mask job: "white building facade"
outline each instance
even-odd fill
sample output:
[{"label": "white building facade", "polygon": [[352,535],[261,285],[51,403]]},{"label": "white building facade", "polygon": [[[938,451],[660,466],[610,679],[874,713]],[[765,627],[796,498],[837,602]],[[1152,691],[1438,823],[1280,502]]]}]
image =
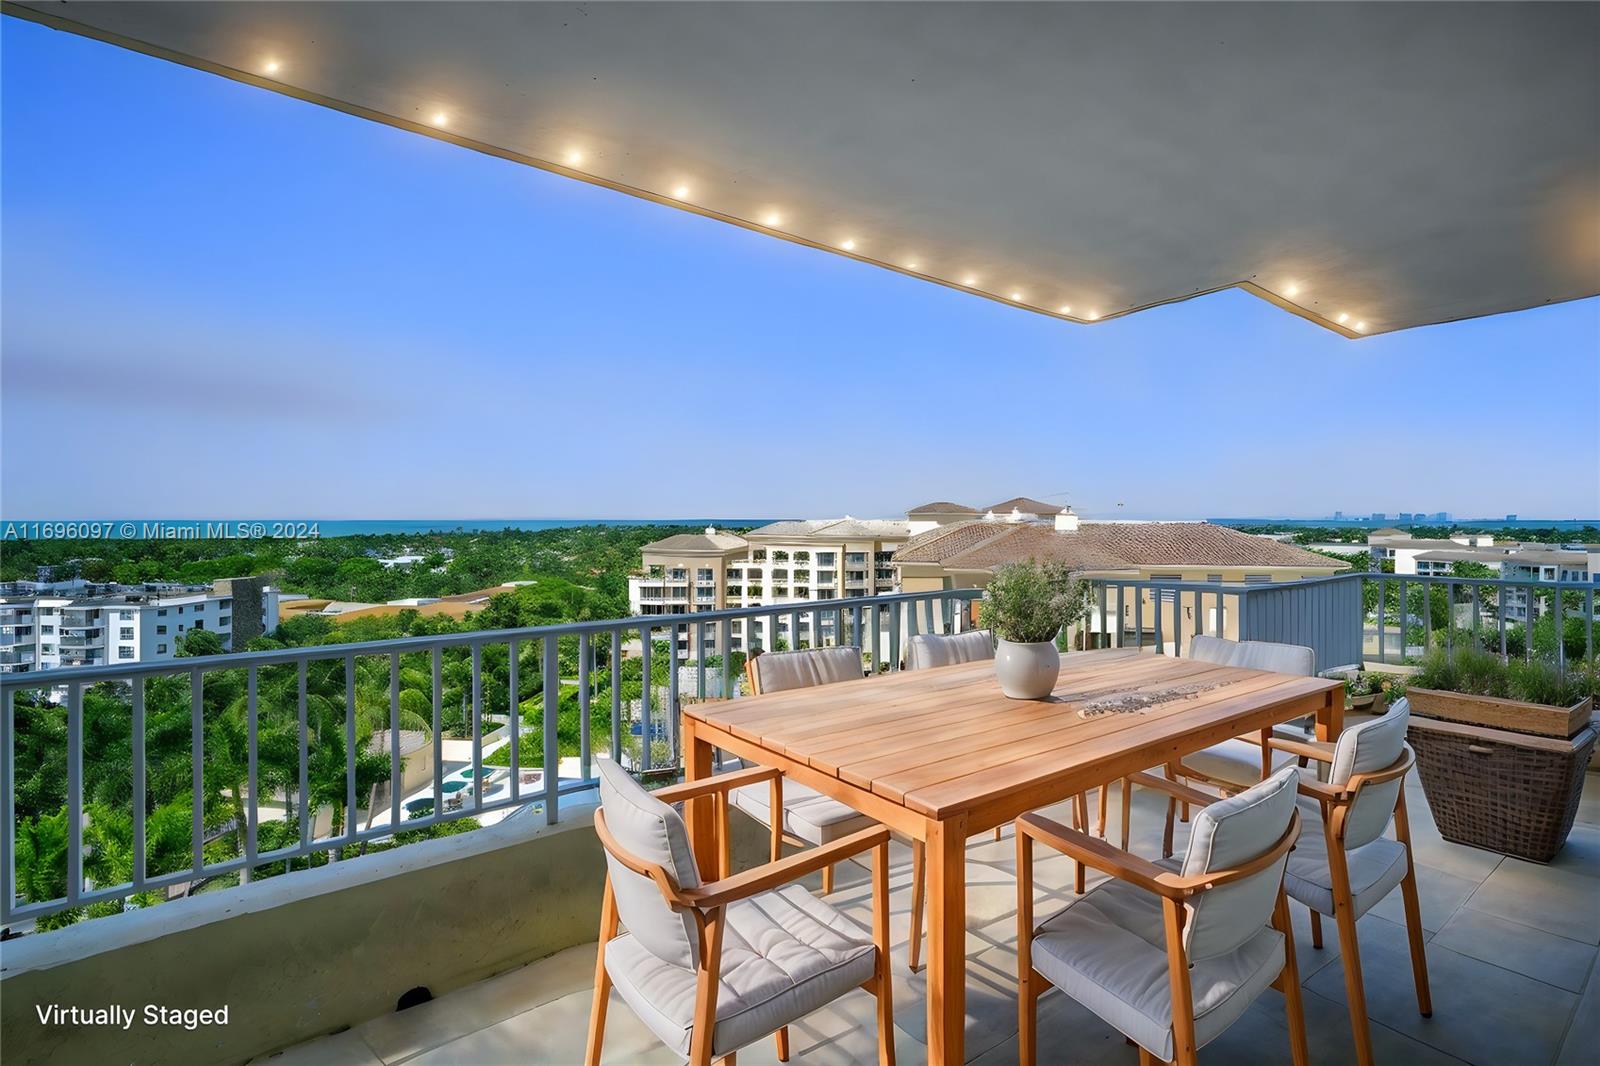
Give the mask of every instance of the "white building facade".
[{"label": "white building facade", "polygon": [[250,625],[240,626],[235,614],[235,582],[220,582],[214,587],[168,587],[93,585],[82,582],[49,583],[17,582],[0,587],[0,672],[20,673],[64,668],[169,659],[176,656],[179,640],[194,631],[216,632],[224,648],[232,651],[235,631],[253,634],[270,632],[278,626],[278,590],[259,585],[260,616]]}]

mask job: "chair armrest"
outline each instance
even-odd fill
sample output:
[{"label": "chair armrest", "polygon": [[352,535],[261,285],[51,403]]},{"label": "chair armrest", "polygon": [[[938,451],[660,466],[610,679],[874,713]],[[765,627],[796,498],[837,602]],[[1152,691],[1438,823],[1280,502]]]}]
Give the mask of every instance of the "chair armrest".
[{"label": "chair armrest", "polygon": [[891,835],[885,826],[862,830],[816,848],[810,848],[779,860],[715,881],[693,890],[680,890],[679,898],[683,903],[699,908],[717,907],[785,885],[842,860],[888,843]]},{"label": "chair armrest", "polygon": [[767,767],[753,767],[690,782],[685,782],[657,790],[652,794],[666,804],[701,797],[731,790],[735,788],[766,781],[783,775],[779,769]]},{"label": "chair armrest", "polygon": [[1156,894],[1173,898],[1181,898],[1187,894],[1180,877],[1139,856],[1123,851],[1104,841],[1067,827],[1035,813],[1027,813],[1016,819],[1016,830],[1086,865],[1090,866]]},{"label": "chair armrest", "polygon": [[1313,780],[1307,780],[1303,774],[1298,784],[1298,794],[1314,798],[1326,802],[1338,802],[1348,798],[1350,792],[1344,787],[1336,786]]},{"label": "chair armrest", "polygon": [[1331,764],[1333,760],[1333,744],[1296,741],[1275,736],[1268,739],[1268,746],[1273,749]]},{"label": "chair armrest", "polygon": [[1136,784],[1168,793],[1176,798],[1193,806],[1205,806],[1218,801],[1223,797],[1204,792],[1179,782],[1173,781],[1143,772],[1139,772],[1129,776]]}]

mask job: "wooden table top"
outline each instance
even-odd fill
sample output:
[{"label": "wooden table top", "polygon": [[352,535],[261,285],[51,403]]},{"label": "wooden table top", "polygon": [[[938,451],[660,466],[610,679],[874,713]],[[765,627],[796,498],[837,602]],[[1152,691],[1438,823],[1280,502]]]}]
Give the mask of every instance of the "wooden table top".
[{"label": "wooden table top", "polygon": [[[1002,696],[990,661],[884,675],[822,686],[685,706],[687,716],[930,817],[941,819],[1047,785],[1069,795],[1215,742],[1321,709],[1341,682],[1230,667],[1121,649],[1063,655],[1060,679],[1049,701],[1016,701]],[[1151,706],[1084,717],[1077,712],[1089,702],[1126,697],[1138,704],[1140,693],[1166,697]],[[1149,758],[1142,766],[1120,769],[1133,751]]]}]

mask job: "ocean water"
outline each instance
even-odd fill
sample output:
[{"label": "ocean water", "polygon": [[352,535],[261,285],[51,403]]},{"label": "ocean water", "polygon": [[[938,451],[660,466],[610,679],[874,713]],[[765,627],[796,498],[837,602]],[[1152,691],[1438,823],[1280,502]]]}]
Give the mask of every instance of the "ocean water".
[{"label": "ocean water", "polygon": [[327,537],[372,534],[412,534],[432,532],[528,531],[596,525],[620,526],[637,525],[677,525],[735,527],[758,526],[775,520],[759,518],[691,518],[633,519],[406,519],[384,520],[323,520],[319,522],[320,536]]},{"label": "ocean water", "polygon": [[1437,526],[1444,525],[1462,528],[1485,528],[1489,529],[1516,528],[1577,530],[1587,526],[1600,526],[1600,519],[1553,519],[1521,518],[1511,521],[1500,518],[1453,518],[1448,521],[1435,522],[1431,519],[1421,519],[1403,523],[1393,516],[1382,521],[1369,518],[1317,519],[1253,518],[1210,518],[1205,520],[1215,524],[1231,526],[1254,525],[1275,525],[1288,527],[1365,528],[1403,527],[1413,525]]}]

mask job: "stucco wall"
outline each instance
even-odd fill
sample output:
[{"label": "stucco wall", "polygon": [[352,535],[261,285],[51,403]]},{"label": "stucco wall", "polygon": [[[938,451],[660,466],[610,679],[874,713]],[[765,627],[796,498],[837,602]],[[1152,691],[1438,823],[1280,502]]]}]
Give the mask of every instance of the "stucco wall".
[{"label": "stucco wall", "polygon": [[[574,810],[562,824],[550,828],[537,813],[465,834],[14,940],[0,946],[0,1057],[7,1063],[237,1063],[393,1011],[402,992],[424,985],[436,995],[588,940],[596,936],[604,865],[588,810]],[[35,1007],[52,1004],[90,1006],[158,1004],[176,1008],[230,1008],[227,1026],[189,1030],[134,1023],[130,1029],[43,1025]],[[761,862],[765,840],[756,824],[740,815],[734,818],[737,862]]]}]

